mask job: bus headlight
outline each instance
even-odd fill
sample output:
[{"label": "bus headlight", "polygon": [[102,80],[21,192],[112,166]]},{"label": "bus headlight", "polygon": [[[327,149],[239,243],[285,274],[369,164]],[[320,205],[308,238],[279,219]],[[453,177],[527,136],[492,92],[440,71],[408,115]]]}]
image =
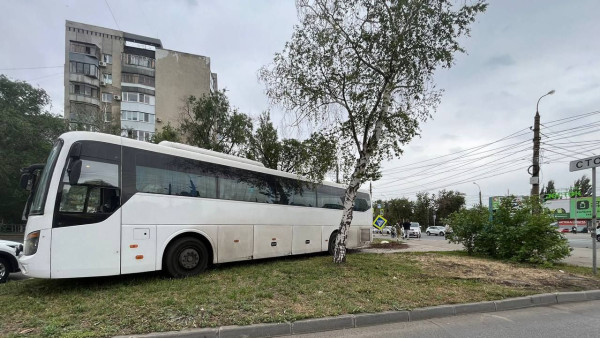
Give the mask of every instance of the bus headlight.
[{"label": "bus headlight", "polygon": [[29,233],[26,237],[26,239],[24,245],[24,249],[23,251],[24,255],[29,256],[34,254],[37,252],[40,234],[40,231],[36,231]]}]

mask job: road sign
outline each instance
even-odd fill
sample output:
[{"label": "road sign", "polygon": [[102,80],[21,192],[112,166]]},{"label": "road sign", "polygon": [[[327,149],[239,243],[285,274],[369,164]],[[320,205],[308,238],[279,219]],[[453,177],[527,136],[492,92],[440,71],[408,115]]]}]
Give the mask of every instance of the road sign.
[{"label": "road sign", "polygon": [[570,162],[570,172],[587,169],[596,167],[600,166],[600,157],[598,154],[597,156],[589,157],[584,159],[573,161]]},{"label": "road sign", "polygon": [[[592,242],[592,266],[593,274],[597,275],[597,260],[596,245],[597,223],[597,209],[596,186],[596,167],[600,166],[600,155],[570,162],[570,172],[592,168],[592,198],[591,202],[592,208],[591,212],[592,224],[591,232]],[[575,207],[575,212],[576,216],[580,209],[581,210],[589,209],[589,201],[584,200],[580,202],[578,198]],[[574,208],[571,208],[571,212],[573,212]]]},{"label": "road sign", "polygon": [[380,215],[378,216],[377,216],[373,222],[373,226],[378,229],[380,230],[384,227],[387,222],[387,220],[383,217]]}]

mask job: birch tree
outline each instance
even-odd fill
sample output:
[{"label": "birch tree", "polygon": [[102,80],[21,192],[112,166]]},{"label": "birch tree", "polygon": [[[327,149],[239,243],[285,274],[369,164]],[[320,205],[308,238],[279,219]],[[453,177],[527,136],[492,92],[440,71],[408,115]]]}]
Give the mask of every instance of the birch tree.
[{"label": "birch tree", "polygon": [[336,241],[334,263],[345,262],[346,244],[356,193],[363,182],[379,178],[380,161],[401,155],[403,146],[419,133],[419,124],[431,117],[442,93],[434,87],[433,72],[439,68],[448,68],[453,64],[455,53],[463,51],[459,43],[460,38],[469,34],[469,27],[479,13],[484,11],[487,5],[481,0],[469,1],[463,5],[445,0],[296,0],[299,22],[282,52],[275,54],[273,62],[260,70],[259,77],[266,85],[266,92],[270,99],[294,114],[294,119],[299,123],[313,123],[336,134],[344,150],[342,156],[346,171],[345,179],[348,184],[344,198],[344,209]]}]

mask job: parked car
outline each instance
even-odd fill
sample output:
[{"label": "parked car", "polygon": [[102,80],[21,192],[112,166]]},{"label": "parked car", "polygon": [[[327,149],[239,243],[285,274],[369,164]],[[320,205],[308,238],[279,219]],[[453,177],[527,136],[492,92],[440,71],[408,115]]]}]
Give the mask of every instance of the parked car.
[{"label": "parked car", "polygon": [[6,282],[10,273],[20,272],[20,270],[16,256],[16,247],[22,243],[10,241],[0,240],[0,283]]},{"label": "parked car", "polygon": [[414,237],[421,238],[421,231],[420,224],[417,222],[411,222],[411,224],[409,232],[409,237]]},{"label": "parked car", "polygon": [[426,234],[429,236],[433,235],[440,236],[445,236],[445,227],[441,226],[431,226],[426,229]]},{"label": "parked car", "polygon": [[382,229],[382,234],[391,234],[391,227],[387,226]]}]

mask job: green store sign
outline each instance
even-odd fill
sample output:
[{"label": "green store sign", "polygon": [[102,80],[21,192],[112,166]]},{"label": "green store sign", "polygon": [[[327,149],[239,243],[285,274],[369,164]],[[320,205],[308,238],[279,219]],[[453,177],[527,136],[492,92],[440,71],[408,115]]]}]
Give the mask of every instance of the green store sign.
[{"label": "green store sign", "polygon": [[[593,206],[592,201],[592,197],[581,197],[583,198],[571,199],[570,203],[570,216],[573,220],[575,218],[582,219],[592,219],[592,208]],[[597,199],[596,203],[597,205],[597,211],[600,207],[600,200]]]}]

